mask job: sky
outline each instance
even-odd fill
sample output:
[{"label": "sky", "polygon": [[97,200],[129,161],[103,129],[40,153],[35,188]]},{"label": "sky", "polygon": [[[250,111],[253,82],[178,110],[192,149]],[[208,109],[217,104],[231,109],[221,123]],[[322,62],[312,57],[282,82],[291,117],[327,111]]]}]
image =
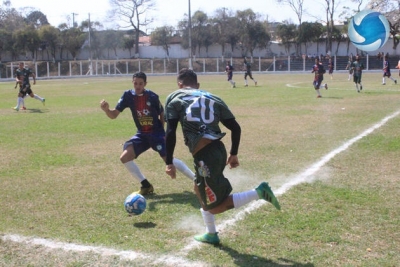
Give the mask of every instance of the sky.
[{"label": "sky", "polygon": [[[69,17],[70,25],[72,25],[72,20],[78,23],[88,19],[90,14],[91,21],[99,21],[107,28],[113,28],[111,22],[107,23],[107,13],[110,9],[109,0],[84,1],[80,0],[11,0],[11,6],[18,10],[23,7],[31,7],[45,14],[50,24],[57,27],[60,23],[68,23],[67,17]],[[263,18],[273,22],[279,22],[285,20],[289,20],[294,23],[297,23],[297,18],[293,10],[287,5],[278,4],[276,0],[231,0],[227,1],[209,0],[190,0],[191,8],[191,14],[198,10],[205,12],[208,16],[213,16],[215,11],[220,8],[226,8],[233,11],[251,8],[254,12],[259,13]],[[166,25],[176,27],[178,22],[183,19],[185,14],[188,14],[189,6],[189,0],[154,0],[155,6],[155,10],[145,16],[153,17],[154,22],[146,28],[141,30],[150,32],[155,28]],[[303,21],[316,21],[315,16],[324,18],[325,16],[322,0],[317,1],[313,0],[305,0],[305,10],[314,16],[303,14]],[[347,5],[355,9],[355,5],[348,1],[343,1],[343,5]]]}]

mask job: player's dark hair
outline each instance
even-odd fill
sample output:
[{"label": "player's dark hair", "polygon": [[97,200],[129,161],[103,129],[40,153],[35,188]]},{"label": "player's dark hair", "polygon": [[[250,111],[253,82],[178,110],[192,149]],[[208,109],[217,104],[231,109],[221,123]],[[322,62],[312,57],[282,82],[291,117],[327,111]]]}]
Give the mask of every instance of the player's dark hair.
[{"label": "player's dark hair", "polygon": [[198,81],[197,80],[197,75],[192,69],[185,68],[181,69],[176,80],[186,86],[197,86]]},{"label": "player's dark hair", "polygon": [[147,77],[145,73],[143,72],[137,72],[133,74],[133,79],[135,78],[139,78],[143,79],[144,82],[147,82]]}]

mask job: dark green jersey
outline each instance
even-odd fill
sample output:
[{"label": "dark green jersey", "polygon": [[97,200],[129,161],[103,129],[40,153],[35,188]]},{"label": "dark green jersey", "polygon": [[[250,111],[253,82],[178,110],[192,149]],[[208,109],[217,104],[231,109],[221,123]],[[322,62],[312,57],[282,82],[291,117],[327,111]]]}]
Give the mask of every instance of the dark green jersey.
[{"label": "dark green jersey", "polygon": [[166,119],[179,119],[181,124],[185,143],[189,148],[190,152],[192,152],[201,138],[207,138],[213,140],[221,139],[227,133],[222,133],[219,126],[219,122],[228,119],[234,118],[234,116],[222,99],[210,93],[201,90],[188,88],[190,89],[180,89],[170,94],[167,98],[165,108],[165,113]]},{"label": "dark green jersey", "polygon": [[29,84],[29,78],[32,73],[32,72],[29,68],[25,68],[21,69],[18,68],[16,71],[16,77],[19,79],[23,78],[23,84]]},{"label": "dark green jersey", "polygon": [[362,75],[362,71],[364,68],[364,64],[359,61],[355,61],[352,63],[352,67],[354,71],[354,76],[360,76]]}]

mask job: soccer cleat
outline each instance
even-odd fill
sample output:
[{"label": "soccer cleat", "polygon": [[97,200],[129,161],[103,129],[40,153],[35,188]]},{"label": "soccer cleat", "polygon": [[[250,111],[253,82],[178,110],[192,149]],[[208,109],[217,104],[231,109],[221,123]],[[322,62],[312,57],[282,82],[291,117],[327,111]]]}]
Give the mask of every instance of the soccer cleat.
[{"label": "soccer cleat", "polygon": [[328,85],[326,83],[325,86],[324,86],[326,90],[328,89]]},{"label": "soccer cleat", "polygon": [[394,84],[397,84],[397,80],[393,81],[396,83]]},{"label": "soccer cleat", "polygon": [[322,98],[322,96],[320,95],[318,95],[317,98]]},{"label": "soccer cleat", "polygon": [[382,83],[382,85],[385,85],[385,83]]},{"label": "soccer cleat", "polygon": [[233,88],[237,87],[235,86],[235,82],[234,81],[232,88]]},{"label": "soccer cleat", "polygon": [[255,86],[257,86],[257,81],[255,81]]},{"label": "soccer cleat", "polygon": [[206,234],[194,236],[194,239],[197,241],[212,244],[219,244],[220,242],[220,240],[218,236],[218,233],[210,234],[212,233],[204,233]]},{"label": "soccer cleat", "polygon": [[22,110],[26,110],[26,107],[24,106],[23,105]]},{"label": "soccer cleat", "polygon": [[363,88],[362,84],[360,87],[360,90],[364,89]]},{"label": "soccer cleat", "polygon": [[248,87],[247,83],[245,86],[246,87]]},{"label": "soccer cleat", "polygon": [[256,189],[258,195],[260,199],[263,199],[269,202],[274,205],[275,208],[279,210],[281,209],[280,205],[277,199],[272,191],[270,187],[267,182],[262,182]]},{"label": "soccer cleat", "polygon": [[152,185],[149,186],[151,187],[145,188],[146,187],[141,187],[139,191],[133,192],[135,193],[143,195],[146,195],[154,193],[154,189]]},{"label": "soccer cleat", "polygon": [[45,106],[45,98],[42,99],[43,106]]},{"label": "soccer cleat", "polygon": [[14,110],[19,111],[19,106],[18,108],[17,106],[13,108]]}]

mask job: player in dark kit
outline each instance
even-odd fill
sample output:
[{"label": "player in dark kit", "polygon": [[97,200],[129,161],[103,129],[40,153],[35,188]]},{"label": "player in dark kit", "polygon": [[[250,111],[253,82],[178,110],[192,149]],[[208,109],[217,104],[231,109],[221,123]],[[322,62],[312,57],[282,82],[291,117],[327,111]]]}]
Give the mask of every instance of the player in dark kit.
[{"label": "player in dark kit", "polygon": [[[224,175],[223,171],[227,164],[231,168],[239,167],[238,152],[241,134],[241,129],[234,116],[222,99],[206,91],[198,90],[199,86],[196,73],[189,69],[182,69],[177,77],[178,89],[167,97],[165,106],[167,123],[166,144],[167,150],[166,173],[174,178],[176,174],[175,167],[172,160],[176,142],[176,132],[179,121],[181,125],[185,142],[193,156],[196,173],[196,177],[194,185],[194,190],[201,205],[200,211],[206,226],[206,233],[194,237],[197,241],[215,244],[220,242],[216,229],[214,215],[234,208],[238,208],[247,204],[254,200],[263,199],[271,203],[279,210],[280,206],[267,182],[263,182],[255,189],[231,194],[232,187],[229,181]],[[221,140],[226,134],[220,131],[219,122],[231,131],[231,149],[228,157],[224,144]]]},{"label": "player in dark kit", "polygon": [[387,77],[392,80],[395,84],[397,84],[397,80],[392,77],[391,76],[391,68],[389,60],[387,56],[385,56],[384,59],[385,60],[384,63],[383,74],[382,81],[382,85],[384,85],[386,84],[385,79]]},{"label": "player in dark kit", "polygon": [[227,75],[227,79],[230,83],[232,86],[232,88],[236,88],[235,83],[232,79],[233,79],[233,72],[234,68],[233,67],[228,60],[226,63],[226,66],[225,71]]},{"label": "player in dark kit", "polygon": [[246,60],[246,57],[244,60],[244,67],[245,75],[244,73],[245,87],[247,87],[248,86],[247,77],[248,76],[254,81],[255,85],[256,86],[257,86],[257,82],[252,76],[252,74],[251,63]]},{"label": "player in dark kit", "polygon": [[[154,188],[144,176],[134,161],[141,154],[151,148],[158,153],[165,163],[166,156],[165,145],[164,114],[164,110],[157,94],[145,88],[147,84],[147,79],[146,74],[142,72],[138,72],[133,75],[133,81],[134,89],[125,91],[116,105],[115,109],[110,110],[109,105],[104,99],[100,102],[100,106],[109,118],[114,119],[127,107],[131,110],[132,116],[138,132],[129,140],[125,142],[120,159],[129,172],[141,183],[141,189],[136,192],[142,195],[146,195],[154,192]],[[193,182],[194,174],[181,160],[174,158],[173,161],[179,170]]]},{"label": "player in dark kit", "polygon": [[355,61],[352,63],[351,67],[353,74],[353,80],[355,84],[357,92],[360,93],[360,92],[363,88],[361,81],[362,79],[362,72],[364,68],[364,64],[360,61],[360,57],[358,55],[355,57]]},{"label": "player in dark kit", "polygon": [[326,83],[322,85],[323,77],[324,73],[326,72],[323,66],[320,62],[318,58],[315,59],[315,64],[312,69],[312,73],[314,73],[314,79],[313,84],[314,88],[317,93],[317,98],[321,98],[322,97],[319,90],[323,88],[328,89],[328,85]]},{"label": "player in dark kit", "polygon": [[24,63],[20,61],[19,66],[19,67],[16,71],[16,81],[19,85],[19,90],[17,102],[17,106],[13,108],[14,110],[19,111],[21,104],[24,108],[24,103],[23,98],[27,95],[40,101],[45,105],[45,98],[43,98],[33,93],[32,89],[31,88],[29,77],[33,77],[33,84],[36,84],[36,77],[35,73],[32,72],[30,68],[26,67],[24,67]]}]

